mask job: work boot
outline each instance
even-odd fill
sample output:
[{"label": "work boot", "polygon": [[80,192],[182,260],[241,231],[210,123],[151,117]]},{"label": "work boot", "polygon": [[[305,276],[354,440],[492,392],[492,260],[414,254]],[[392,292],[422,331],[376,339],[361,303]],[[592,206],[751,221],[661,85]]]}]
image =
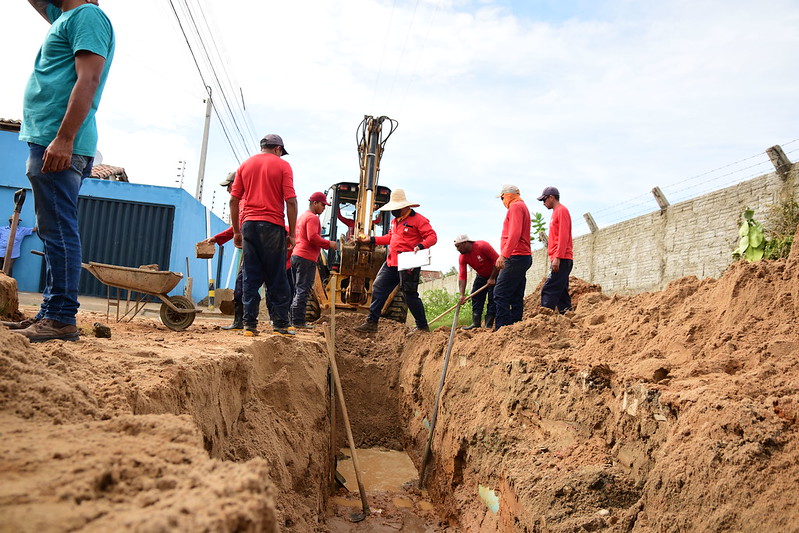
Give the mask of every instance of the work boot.
[{"label": "work boot", "polygon": [[245,325],[243,328],[243,335],[246,336],[258,336],[259,334],[258,330],[256,325],[248,326]]},{"label": "work boot", "polygon": [[485,327],[488,329],[493,329],[495,324],[495,316],[493,315],[488,315],[487,313],[485,320]]},{"label": "work boot", "polygon": [[18,322],[1,321],[0,324],[12,330],[18,330],[27,328],[32,325],[41,320],[38,315]]},{"label": "work boot", "polygon": [[295,336],[296,334],[296,329],[287,327],[283,328],[274,327],[273,329],[273,333],[282,336]]},{"label": "work boot", "polygon": [[363,333],[374,333],[378,331],[378,324],[367,319],[364,323],[354,328],[355,331]]},{"label": "work boot", "polygon": [[32,342],[43,342],[51,340],[78,341],[79,337],[79,333],[76,325],[64,323],[50,319],[42,319],[24,329],[18,329],[13,331],[28,338]]},{"label": "work boot", "polygon": [[243,302],[234,301],[234,317],[233,321],[230,325],[221,327],[221,329],[226,330],[242,330],[244,326],[243,323]]},{"label": "work boot", "polygon": [[465,330],[471,330],[473,329],[480,328],[482,319],[481,313],[473,313],[473,321],[471,325],[463,327],[462,329]]}]

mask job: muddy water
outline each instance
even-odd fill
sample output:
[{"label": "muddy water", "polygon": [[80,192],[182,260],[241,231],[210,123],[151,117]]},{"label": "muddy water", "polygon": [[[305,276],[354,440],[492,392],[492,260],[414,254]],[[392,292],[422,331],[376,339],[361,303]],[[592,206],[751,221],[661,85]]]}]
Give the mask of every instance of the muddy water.
[{"label": "muddy water", "polygon": [[426,490],[418,490],[418,472],[406,453],[377,448],[356,449],[362,480],[371,514],[362,522],[352,522],[351,517],[357,515],[362,508],[354,466],[349,448],[340,450],[337,472],[346,480],[344,489],[330,499],[331,506],[328,521],[328,526],[332,532],[356,531],[399,531],[407,533],[422,533],[432,531],[457,531],[440,520]]}]

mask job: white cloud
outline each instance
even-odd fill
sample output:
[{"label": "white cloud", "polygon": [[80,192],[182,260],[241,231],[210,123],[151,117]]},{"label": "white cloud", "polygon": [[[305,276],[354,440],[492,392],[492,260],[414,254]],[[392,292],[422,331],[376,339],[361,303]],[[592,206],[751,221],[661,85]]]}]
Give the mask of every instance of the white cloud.
[{"label": "white cloud", "polygon": [[[597,212],[600,225],[624,207],[617,202],[644,195],[655,185],[666,185],[756,154],[769,146],[797,138],[797,63],[799,6],[790,0],[769,0],[756,6],[745,0],[643,2],[612,0],[592,2],[434,1],[261,2],[232,0],[201,3],[216,34],[206,44],[219,50],[236,87],[242,87],[257,139],[266,132],[280,133],[287,142],[300,198],[340,180],[357,180],[355,130],[364,114],[387,114],[401,123],[387,146],[382,168],[382,185],[405,188],[438,229],[441,244],[434,250],[435,266],[446,271],[457,259],[451,237],[462,232],[497,243],[505,210],[494,195],[503,183],[518,183],[534,212],[544,210],[533,200],[545,185],[557,185],[578,226],[585,211]],[[118,41],[117,56],[100,113],[101,148],[108,163],[126,167],[134,180],[163,184],[173,178],[178,160],[187,159],[187,189],[193,192],[204,110],[203,88],[168,4],[154,0],[120,2],[102,1],[115,25]],[[19,116],[22,89],[46,27],[26,5],[4,2],[0,14],[9,24],[0,45],[17,53],[4,59],[4,84],[0,88],[0,116]],[[205,196],[237,164],[218,126],[212,129]]]}]

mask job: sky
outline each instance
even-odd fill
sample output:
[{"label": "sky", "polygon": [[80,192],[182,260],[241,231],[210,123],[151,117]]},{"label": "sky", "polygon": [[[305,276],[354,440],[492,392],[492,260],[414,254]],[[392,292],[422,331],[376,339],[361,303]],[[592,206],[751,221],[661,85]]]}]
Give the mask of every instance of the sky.
[{"label": "sky", "polygon": [[[387,115],[400,123],[387,143],[381,164],[380,185],[403,189],[438,233],[431,269],[447,271],[458,262],[452,239],[462,232],[498,247],[505,210],[497,195],[504,184],[517,184],[531,212],[551,216],[536,198],[545,186],[556,186],[573,217],[575,237],[589,231],[582,215],[590,212],[600,228],[658,208],[650,189],[659,185],[672,203],[774,170],[763,150],[779,143],[795,162],[799,151],[799,3],[794,0],[666,0],[657,2],[638,0],[309,0],[290,2],[243,0],[188,0],[196,18],[205,20],[212,33],[203,42],[220,58],[217,70],[246,109],[246,118],[238,121],[244,148],[231,149],[217,117],[213,115],[202,201],[220,215],[226,214],[227,196],[218,184],[249,153],[257,152],[257,141],[266,133],[279,133],[285,142],[301,209],[312,192],[326,189],[336,181],[358,181],[356,131],[364,115]],[[177,187],[179,162],[185,161],[184,189],[195,194],[205,111],[203,84],[169,0],[100,0],[116,31],[117,51],[97,118],[103,163],[124,167],[132,182]],[[3,81],[0,85],[0,118],[22,118],[22,94],[47,25],[24,0],[3,0],[0,10]],[[188,1],[173,0],[179,12]]]}]

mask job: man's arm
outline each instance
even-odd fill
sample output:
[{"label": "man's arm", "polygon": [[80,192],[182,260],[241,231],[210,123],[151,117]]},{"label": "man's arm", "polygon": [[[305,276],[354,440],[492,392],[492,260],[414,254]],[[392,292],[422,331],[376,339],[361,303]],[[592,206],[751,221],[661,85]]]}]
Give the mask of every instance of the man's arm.
[{"label": "man's arm", "polygon": [[49,23],[51,22],[47,16],[46,10],[49,3],[47,0],[28,0],[31,6]]},{"label": "man's arm", "polygon": [[239,210],[239,197],[231,196],[229,201],[230,217],[233,230],[233,234],[234,246],[238,248],[242,248],[242,243],[243,241],[240,229]]},{"label": "man's arm", "polygon": [[105,63],[105,57],[86,51],[78,51],[75,56],[75,64],[77,80],[72,90],[65,114],[55,138],[46,149],[44,154],[42,172],[46,173],[63,171],[69,167],[71,162],[74,140],[91,107],[95,94],[100,82],[101,76]]},{"label": "man's arm", "polygon": [[296,223],[298,207],[296,197],[285,199],[286,207],[286,211],[288,219],[289,233],[287,237],[287,250],[292,250],[296,243]]}]

